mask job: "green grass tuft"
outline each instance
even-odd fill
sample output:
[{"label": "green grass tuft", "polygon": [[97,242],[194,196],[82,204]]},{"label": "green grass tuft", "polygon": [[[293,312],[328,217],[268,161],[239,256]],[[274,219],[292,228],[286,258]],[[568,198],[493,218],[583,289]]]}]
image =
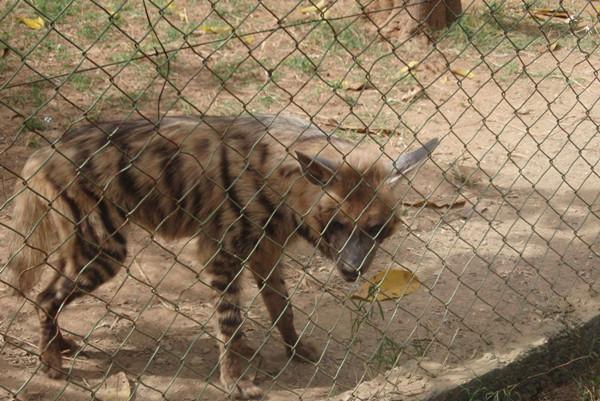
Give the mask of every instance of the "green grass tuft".
[{"label": "green grass tuft", "polygon": [[313,75],[317,70],[316,66],[311,59],[301,54],[298,54],[287,57],[282,64],[287,67],[295,71],[300,72],[306,74]]}]

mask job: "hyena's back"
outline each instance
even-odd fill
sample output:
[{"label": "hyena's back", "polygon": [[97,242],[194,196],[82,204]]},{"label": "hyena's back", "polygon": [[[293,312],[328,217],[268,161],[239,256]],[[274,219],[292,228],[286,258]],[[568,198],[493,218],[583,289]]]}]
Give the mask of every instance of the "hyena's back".
[{"label": "hyena's back", "polygon": [[297,163],[285,150],[292,144],[324,136],[321,132],[294,119],[244,116],[240,117],[206,117],[202,119],[182,117],[165,118],[158,129],[151,122],[140,122],[103,125],[99,128],[89,128],[68,133],[64,143],[57,146],[58,151],[48,149],[34,156],[45,180],[75,196],[79,204],[95,205],[98,198],[103,197],[128,217],[152,231],[167,237],[178,237],[196,234],[202,224],[204,230],[210,230],[212,225],[208,223],[229,208],[222,205],[231,200],[253,218],[262,214],[254,197],[280,203],[279,185],[274,175],[297,169]]}]

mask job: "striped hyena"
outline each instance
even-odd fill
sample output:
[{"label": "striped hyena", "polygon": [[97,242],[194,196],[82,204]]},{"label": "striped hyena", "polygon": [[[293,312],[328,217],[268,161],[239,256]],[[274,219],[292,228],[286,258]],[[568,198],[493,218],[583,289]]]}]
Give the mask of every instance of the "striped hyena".
[{"label": "striped hyena", "polygon": [[328,135],[312,125],[293,118],[262,115],[230,117],[167,117],[158,124],[142,121],[104,123],[69,131],[54,145],[34,152],[25,164],[16,192],[11,257],[5,268],[11,275],[14,288],[22,294],[27,294],[38,281],[43,268],[53,271],[51,282],[35,298],[41,327],[39,346],[41,360],[51,378],[62,375],[61,354],[78,348],[62,336],[56,320],[59,311],[79,296],[91,292],[114,276],[126,259],[128,226],[131,222],[165,238],[195,237],[199,243],[198,254],[209,277],[209,284],[217,293],[215,304],[221,361],[221,380],[228,391],[241,398],[259,397],[260,389],[242,375],[243,367],[240,358],[249,352],[242,341],[240,301],[240,274],[244,267],[251,272],[261,292],[271,318],[281,334],[289,355],[314,362],[321,356],[296,333],[285,284],[279,268],[284,247],[296,237],[304,238],[332,260],[345,280],[353,281],[369,267],[379,243],[393,232],[398,220],[394,213],[393,182],[428,156],[438,143],[434,139],[421,148],[392,161],[374,144],[356,144]]}]

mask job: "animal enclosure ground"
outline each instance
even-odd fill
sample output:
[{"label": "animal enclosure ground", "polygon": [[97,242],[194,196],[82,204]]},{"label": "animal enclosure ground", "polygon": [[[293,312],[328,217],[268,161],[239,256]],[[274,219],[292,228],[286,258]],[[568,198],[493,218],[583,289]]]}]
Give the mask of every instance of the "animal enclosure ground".
[{"label": "animal enclosure ground", "polygon": [[[438,378],[460,366],[494,366],[524,347],[598,313],[600,177],[599,95],[597,12],[585,1],[563,2],[573,14],[581,10],[579,28],[551,20],[541,25],[530,15],[534,7],[553,7],[553,2],[466,4],[466,15],[429,49],[382,39],[354,1],[336,1],[325,20],[301,13],[295,1],[225,2],[173,1],[142,2],[36,1],[32,3],[55,23],[48,29],[28,30],[15,17],[34,12],[26,3],[6,2],[0,37],[8,47],[0,61],[0,147],[0,223],[10,224],[9,198],[21,166],[33,150],[59,139],[66,129],[90,121],[156,117],[158,113],[228,115],[243,112],[293,113],[350,139],[376,141],[393,157],[418,140],[441,137],[441,145],[413,179],[414,189],[403,183],[397,190],[404,200],[399,209],[407,225],[385,243],[369,275],[392,266],[413,271],[422,284],[419,290],[395,302],[359,303],[349,298],[355,289],[338,278],[332,266],[303,243],[291,250],[285,263],[298,327],[324,354],[316,366],[289,361],[253,285],[245,287],[246,339],[260,353],[248,369],[273,400],[316,400],[353,395],[384,400],[416,396],[431,390]],[[61,313],[61,326],[82,345],[82,354],[65,361],[73,370],[68,382],[52,381],[40,372],[36,355],[37,319],[32,305],[0,292],[0,400],[18,392],[18,400],[89,400],[107,376],[125,371],[138,400],[212,400],[226,398],[218,383],[218,359],[210,294],[194,257],[192,242],[167,243],[139,229],[134,233],[127,267],[92,296],[76,301]],[[6,230],[0,229],[0,262],[6,261]],[[162,48],[178,50],[164,55]]]}]

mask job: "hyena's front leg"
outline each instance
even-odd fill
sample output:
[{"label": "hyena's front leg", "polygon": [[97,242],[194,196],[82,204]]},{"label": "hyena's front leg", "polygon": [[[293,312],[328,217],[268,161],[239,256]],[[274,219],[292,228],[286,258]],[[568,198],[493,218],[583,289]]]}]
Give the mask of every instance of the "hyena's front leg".
[{"label": "hyena's front leg", "polygon": [[243,321],[240,308],[240,299],[241,263],[233,256],[221,251],[213,259],[207,267],[210,283],[217,293],[215,304],[217,319],[218,338],[221,356],[220,361],[220,380],[233,397],[247,399],[262,397],[262,391],[250,379],[243,377],[244,371],[247,364],[243,355],[247,355],[247,347],[244,343],[242,336],[242,325]]},{"label": "hyena's front leg", "polygon": [[[305,362],[309,361],[314,362],[318,361],[320,356],[315,347],[298,336],[294,324],[293,312],[287,289],[278,264],[270,269],[258,269],[253,266],[253,274],[260,292],[271,317],[273,323],[279,330],[285,343],[288,354],[297,360]],[[262,272],[259,270],[266,270]]]}]

